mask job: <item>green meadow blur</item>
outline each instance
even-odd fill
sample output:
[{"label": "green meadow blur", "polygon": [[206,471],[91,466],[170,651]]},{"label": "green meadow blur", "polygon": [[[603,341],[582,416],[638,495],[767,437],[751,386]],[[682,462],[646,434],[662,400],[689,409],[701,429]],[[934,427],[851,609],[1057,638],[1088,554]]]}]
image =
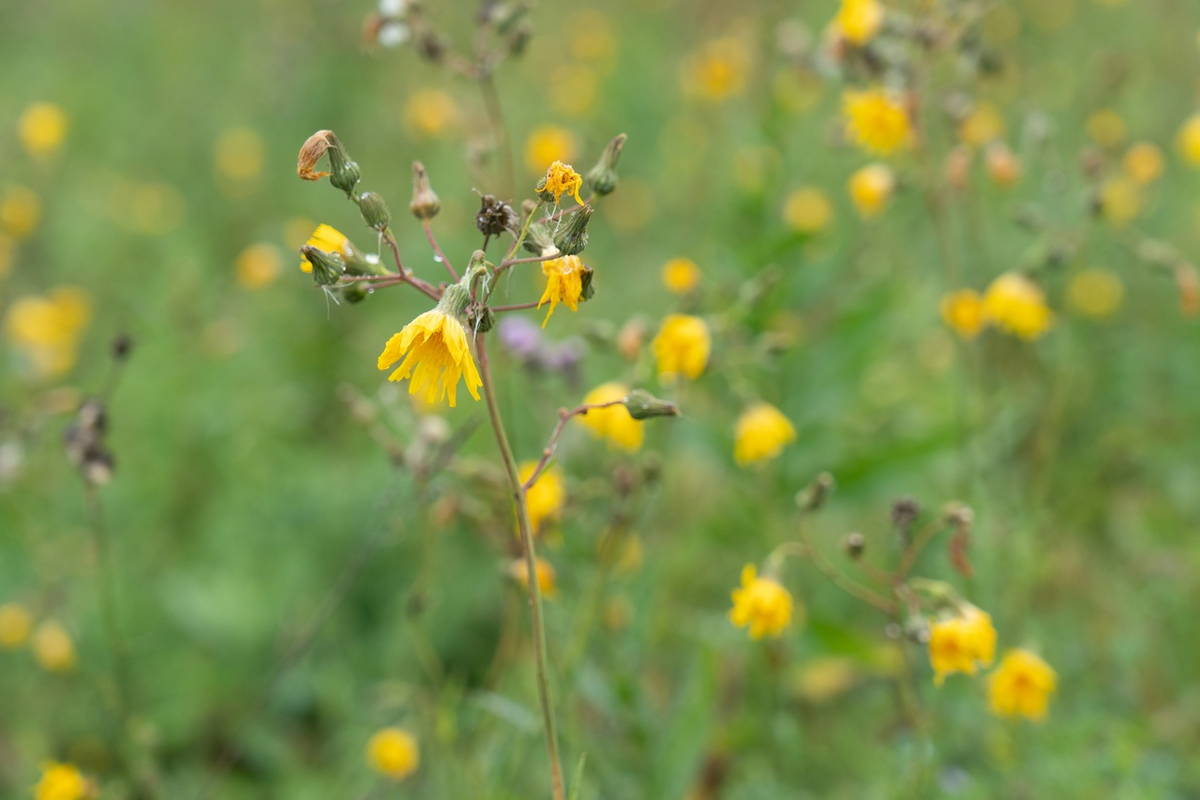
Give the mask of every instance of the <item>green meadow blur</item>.
[{"label": "green meadow blur", "polygon": [[[794,54],[819,47],[836,2],[727,4],[663,0],[537,5],[528,49],[494,77],[512,143],[516,189],[505,196],[500,157],[478,86],[400,48],[363,45],[370,2],[254,0],[164,4],[54,0],[7,4],[0,27],[0,200],[18,186],[37,194],[41,219],[0,254],[0,322],[17,301],[70,285],[86,292],[91,309],[68,371],[37,376],[11,332],[0,339],[0,598],[68,630],[77,652],[73,670],[44,670],[27,643],[0,650],[0,797],[31,797],[45,760],[75,763],[110,798],[524,798],[549,796],[523,591],[507,572],[517,545],[486,410],[460,390],[458,408],[435,411],[459,445],[453,470],[415,477],[388,450],[418,443],[431,423],[375,365],[386,340],[432,303],[402,286],[378,291],[360,304],[334,303],[299,268],[298,246],[323,222],[374,253],[379,241],[338,190],[296,178],[295,154],[313,131],[332,128],[388,203],[404,263],[433,284],[446,278],[408,209],[412,160],[423,160],[443,205],[433,230],[458,267],[479,244],[476,190],[521,202],[544,170],[536,144],[558,129],[581,173],[617,133],[628,133],[617,192],[598,203],[584,260],[595,269],[596,296],[573,314],[560,305],[543,334],[584,348],[577,373],[530,370],[496,341],[491,347],[499,397],[519,459],[537,460],[563,408],[603,381],[623,380],[680,403],[681,418],[649,421],[643,450],[624,455],[569,424],[556,455],[569,495],[561,522],[539,540],[559,584],[546,615],[565,771],[586,752],[581,798],[1191,797],[1200,794],[1200,436],[1200,327],[1182,308],[1178,281],[1147,257],[1159,242],[1189,263],[1199,249],[1200,173],[1181,156],[1175,137],[1196,106],[1200,9],[1185,3],[1042,0],[997,3],[982,24],[984,42],[1002,56],[998,73],[969,81],[951,58],[930,71],[923,154],[892,158],[898,188],[883,213],[864,221],[846,191],[849,175],[874,159],[841,141],[841,84]],[[797,535],[796,493],[825,470],[837,487],[812,523],[821,549],[851,575],[841,539],[856,530],[881,564],[899,552],[888,509],[910,496],[931,516],[952,500],[974,509],[969,579],[954,570],[941,538],[920,559],[919,574],[947,581],[994,618],[1001,646],[1037,649],[1059,676],[1042,724],[994,718],[981,681],[958,674],[936,689],[922,649],[908,644],[926,726],[906,725],[896,697],[897,646],[880,614],[831,585],[808,561],[789,559],[784,576],[798,613],[781,638],[753,641],[726,616],[741,569]],[[999,108],[1022,174],[1011,188],[994,186],[976,157],[967,189],[948,203],[948,238],[961,272],[948,279],[920,175],[938,174],[956,139],[953,105],[964,96]],[[942,294],[1037,262],[1055,325],[1034,343],[990,331],[964,341],[940,319]],[[111,482],[96,490],[111,556],[120,657],[128,676],[128,714],[118,711],[113,640],[101,612],[101,569],[83,484],[62,445],[79,400],[110,388],[108,445],[117,461]],[[1093,213],[1087,158],[1117,170],[1129,143],[1156,142],[1166,169],[1124,226]],[[678,385],[658,382],[648,342],[667,313],[705,315],[714,335],[704,376]],[[798,433],[775,461],[744,469],[733,462],[734,422],[752,400],[777,405]],[[387,725],[408,729],[420,741],[421,767],[397,784],[373,773],[366,741]],[[56,155],[35,159],[20,145],[18,119],[39,101],[62,108],[68,132]],[[1071,279],[1085,267],[1111,271],[1124,289],[1116,311],[1095,319],[1067,303]],[[696,59],[715,41],[735,41],[746,59],[728,92],[692,91]],[[800,187],[818,187],[833,207],[828,224],[799,233],[784,221],[786,199]],[[471,41],[476,3],[429,4],[428,14],[457,46]],[[701,267],[698,292],[682,299],[662,285],[662,265],[683,256]],[[538,300],[543,280],[535,264],[497,289],[502,303]],[[614,523],[637,541],[613,567],[597,554]],[[614,344],[631,319],[645,324],[646,345],[632,362]],[[114,367],[111,342],[125,333],[134,343],[126,363]],[[1116,112],[1124,129],[1107,138],[1094,114]],[[641,481],[630,499],[615,489],[631,473]],[[252,246],[267,266],[238,262]],[[923,3],[888,4],[919,16]]]}]

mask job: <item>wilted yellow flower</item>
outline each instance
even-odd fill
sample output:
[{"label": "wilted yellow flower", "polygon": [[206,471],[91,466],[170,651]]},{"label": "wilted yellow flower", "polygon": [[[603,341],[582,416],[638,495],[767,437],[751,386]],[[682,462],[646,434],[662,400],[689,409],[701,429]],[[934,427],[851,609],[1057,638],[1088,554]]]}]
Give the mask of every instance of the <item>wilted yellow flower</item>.
[{"label": "wilted yellow flower", "polygon": [[260,135],[252,129],[240,127],[223,131],[216,141],[214,148],[215,163],[218,171],[223,177],[235,180],[247,180],[257,177],[263,169],[265,146]]},{"label": "wilted yellow flower", "polygon": [[884,20],[884,7],[876,0],[842,0],[841,6],[834,20],[834,24],[845,40],[860,46],[866,44],[879,32]]},{"label": "wilted yellow flower", "polygon": [[1021,164],[1019,159],[1003,141],[996,141],[988,145],[985,154],[985,168],[990,179],[999,187],[1006,188],[1016,182],[1021,172]]},{"label": "wilted yellow flower", "polygon": [[1186,161],[1193,165],[1200,165],[1200,112],[1188,118],[1182,126],[1178,135],[1178,146]]},{"label": "wilted yellow flower", "polygon": [[1127,224],[1138,216],[1142,207],[1142,190],[1140,185],[1129,177],[1119,175],[1108,179],[1100,189],[1100,207],[1105,218],[1114,225],[1119,227]]},{"label": "wilted yellow flower", "polygon": [[15,240],[21,240],[29,236],[36,228],[41,219],[41,203],[37,194],[25,187],[13,185],[8,187],[0,200],[0,228]]},{"label": "wilted yellow flower", "polygon": [[449,397],[449,406],[455,407],[458,381],[464,379],[466,387],[475,400],[480,400],[478,390],[482,383],[470,351],[465,328],[457,316],[440,306],[423,313],[390,338],[378,359],[378,368],[384,371],[403,358],[398,368],[388,377],[388,381],[399,381],[410,377],[409,394],[415,394],[425,386],[425,399],[428,404]]},{"label": "wilted yellow flower", "polygon": [[815,187],[802,187],[792,192],[787,198],[783,210],[783,219],[790,228],[800,233],[815,234],[828,226],[833,216],[833,206],[823,191]]},{"label": "wilted yellow flower", "polygon": [[44,297],[23,297],[12,304],[6,318],[6,328],[9,338],[19,350],[25,354],[38,377],[57,377],[68,371],[74,364],[77,344],[80,334],[90,320],[91,306],[87,293],[76,287],[58,287]]},{"label": "wilted yellow flower", "polygon": [[50,672],[65,672],[72,669],[76,662],[76,653],[73,641],[64,627],[55,620],[47,620],[40,624],[34,633],[32,644],[34,655],[40,666]]},{"label": "wilted yellow flower", "polygon": [[1029,278],[1019,273],[1007,272],[996,278],[988,288],[983,299],[986,319],[1005,331],[1027,340],[1037,339],[1051,327],[1054,315],[1047,306],[1042,290]]},{"label": "wilted yellow flower", "polygon": [[1006,652],[996,670],[989,676],[988,685],[989,704],[994,714],[1005,717],[1023,716],[1034,722],[1041,721],[1046,715],[1049,696],[1056,690],[1057,678],[1055,671],[1039,656],[1025,649],[1014,649]]},{"label": "wilted yellow flower", "polygon": [[395,727],[388,727],[377,731],[369,740],[367,746],[367,761],[374,770],[387,778],[398,781],[407,777],[417,770],[420,760],[418,741],[409,731]]},{"label": "wilted yellow flower", "polygon": [[24,607],[15,603],[7,603],[0,606],[0,647],[11,649],[19,647],[26,641],[32,628],[32,617]]},{"label": "wilted yellow flower", "polygon": [[458,124],[460,117],[459,109],[453,98],[447,92],[437,89],[425,89],[416,92],[408,98],[404,110],[404,118],[407,129],[415,136],[429,138],[436,137],[451,129]]},{"label": "wilted yellow flower", "polygon": [[1085,123],[1085,128],[1089,136],[1098,144],[1104,147],[1114,147],[1120,144],[1126,137],[1127,127],[1125,122],[1116,112],[1109,109],[1101,109],[1089,115]]},{"label": "wilted yellow flower", "polygon": [[42,775],[35,787],[35,800],[82,800],[94,796],[92,787],[79,770],[70,764],[47,761],[42,764]]},{"label": "wilted yellow flower", "polygon": [[542,325],[544,329],[557,304],[562,303],[575,313],[577,309],[582,290],[583,265],[579,257],[572,255],[549,260],[542,263],[542,270],[547,279],[547,285],[539,301],[537,308],[549,301],[550,306]]},{"label": "wilted yellow flower", "polygon": [[555,204],[559,202],[561,195],[567,194],[575,199],[580,205],[584,204],[580,197],[579,192],[582,186],[582,178],[571,166],[555,160],[550,166],[545,176],[544,183],[540,184],[540,191],[553,195]]},{"label": "wilted yellow flower", "polygon": [[958,672],[974,675],[979,666],[990,666],[994,659],[996,640],[996,632],[989,614],[973,606],[968,606],[961,614],[932,622],[928,646],[931,665],[935,672],[935,684],[941,685],[946,675]]},{"label": "wilted yellow flower", "polygon": [[876,216],[888,202],[895,188],[895,176],[890,167],[881,163],[866,165],[851,176],[848,186],[850,197],[862,217],[867,218]]},{"label": "wilted yellow flower", "polygon": [[781,453],[784,446],[796,439],[796,431],[791,422],[775,406],[761,402],[748,407],[738,419],[735,426],[735,444],[734,453],[735,461],[741,466],[777,457]]},{"label": "wilted yellow flower", "polygon": [[555,126],[545,126],[535,130],[529,137],[526,147],[526,165],[532,173],[542,173],[548,164],[556,161],[567,162],[574,160],[577,150],[576,138],[569,130]]},{"label": "wilted yellow flower", "polygon": [[1096,268],[1088,268],[1080,271],[1073,276],[1068,286],[1067,295],[1067,304],[1083,315],[1095,318],[1102,318],[1110,316],[1118,309],[1122,301],[1124,292],[1122,284],[1117,275],[1110,271]]},{"label": "wilted yellow flower", "polygon": [[[566,497],[566,491],[560,474],[557,469],[551,468],[542,472],[536,483],[526,491],[526,503],[532,528],[535,534],[541,531],[545,523],[554,522],[560,520]],[[525,462],[520,466],[519,479],[523,485],[532,475],[537,465],[536,462]]]},{"label": "wilted yellow flower", "polygon": [[709,42],[685,64],[683,79],[685,90],[694,95],[713,101],[723,100],[740,92],[744,87],[750,64],[750,57],[745,45],[734,37],[723,37]]},{"label": "wilted yellow flower", "polygon": [[909,144],[913,135],[908,115],[902,104],[882,89],[861,90],[847,90],[843,96],[843,108],[846,119],[845,133],[851,141],[866,151],[886,155]]},{"label": "wilted yellow flower", "polygon": [[703,373],[711,351],[711,337],[707,323],[700,317],[677,314],[671,314],[664,318],[660,331],[651,344],[657,361],[659,378],[665,380],[674,380],[680,373],[690,379],[696,379]]},{"label": "wilted yellow flower", "polygon": [[695,262],[690,259],[681,257],[671,259],[665,264],[662,270],[662,280],[665,287],[670,291],[677,294],[686,294],[691,292],[699,285],[700,277],[700,271]]},{"label": "wilted yellow flower", "polygon": [[[243,288],[254,289],[265,287],[274,281],[282,271],[283,261],[281,253],[275,245],[267,243],[258,243],[248,247],[241,252],[235,262],[236,279]],[[311,265],[305,260],[305,264],[311,269]]]},{"label": "wilted yellow flower", "polygon": [[1123,168],[1127,175],[1140,185],[1148,185],[1159,179],[1164,172],[1165,160],[1162,150],[1156,144],[1149,142],[1139,142],[1131,146],[1123,158]]},{"label": "wilted yellow flower", "polygon": [[[588,428],[597,436],[606,439],[610,445],[630,452],[636,451],[641,447],[644,437],[643,422],[633,419],[623,405],[618,404],[606,408],[589,410],[586,414],[574,417],[581,424]],[[597,405],[621,400],[629,394],[629,388],[621,383],[609,382],[596,387],[583,398],[583,405]]]},{"label": "wilted yellow flower", "polygon": [[60,107],[52,103],[40,102],[28,107],[21,116],[18,123],[18,135],[25,150],[34,157],[46,157],[54,154],[60,147],[65,138],[67,126],[67,116]]},{"label": "wilted yellow flower", "polygon": [[[329,225],[321,224],[314,231],[306,244],[329,253],[336,253],[347,259],[353,252],[353,247],[346,236]],[[302,256],[300,268],[304,273],[311,273],[312,267],[306,256]]]},{"label": "wilted yellow flower", "polygon": [[774,578],[757,576],[755,565],[747,564],[741,573],[741,587],[733,590],[731,594],[733,606],[729,613],[730,620],[737,627],[749,627],[749,634],[752,639],[759,639],[766,635],[779,636],[790,623],[793,615],[793,600],[789,592]]},{"label": "wilted yellow flower", "polygon": [[[543,596],[553,598],[557,593],[557,586],[556,573],[552,565],[547,561],[539,556],[536,560],[535,568],[537,575],[539,589]],[[518,558],[511,561],[509,567],[509,574],[524,588],[528,588],[528,569],[524,558]]]},{"label": "wilted yellow flower", "polygon": [[986,323],[986,319],[983,300],[978,293],[970,289],[963,289],[948,293],[942,297],[940,309],[943,322],[962,338],[971,339],[978,335]]}]

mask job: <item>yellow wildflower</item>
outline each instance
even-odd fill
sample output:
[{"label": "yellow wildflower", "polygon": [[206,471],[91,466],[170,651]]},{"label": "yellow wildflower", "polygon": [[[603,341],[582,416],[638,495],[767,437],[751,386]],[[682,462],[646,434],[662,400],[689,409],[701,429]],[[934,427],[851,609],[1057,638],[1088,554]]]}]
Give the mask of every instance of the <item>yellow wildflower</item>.
[{"label": "yellow wildflower", "polygon": [[13,303],[6,316],[6,327],[9,338],[28,359],[37,377],[50,378],[65,374],[74,364],[79,336],[90,320],[91,306],[87,293],[76,287],[59,287],[44,297],[24,297]]},{"label": "yellow wildflower", "polygon": [[[544,597],[553,598],[557,593],[557,586],[556,573],[552,565],[542,557],[537,557],[535,569],[537,576],[539,589]],[[512,578],[518,581],[523,588],[528,588],[528,569],[524,558],[518,558],[511,561],[509,567],[509,573]]]},{"label": "yellow wildflower", "polygon": [[983,102],[975,105],[971,112],[963,119],[958,128],[958,136],[964,143],[973,147],[982,147],[1003,135],[1005,127],[1003,119],[996,107],[990,103]]},{"label": "yellow wildflower", "polygon": [[1186,161],[1193,165],[1200,165],[1200,112],[1188,118],[1182,126],[1178,135],[1178,146]]},{"label": "yellow wildflower", "polygon": [[0,604],[0,647],[11,649],[19,647],[26,641],[32,628],[32,618],[28,611],[21,605],[13,603]]},{"label": "yellow wildflower", "polygon": [[[273,282],[282,271],[283,262],[279,250],[274,244],[261,243],[248,246],[235,260],[235,272],[238,283],[245,289],[256,289],[264,287]],[[311,265],[305,260],[305,264],[311,269]]]},{"label": "yellow wildflower", "polygon": [[1006,717],[1023,716],[1034,722],[1041,721],[1046,715],[1049,696],[1056,690],[1057,678],[1055,671],[1039,656],[1025,649],[1014,649],[1006,652],[997,669],[989,676],[988,685],[989,704],[994,714]]},{"label": "yellow wildflower", "polygon": [[255,178],[262,172],[265,155],[265,146],[261,137],[257,132],[248,128],[240,127],[223,131],[216,141],[214,148],[214,159],[217,170],[223,177],[235,180],[247,180]]},{"label": "yellow wildflower", "polygon": [[1079,271],[1072,277],[1067,290],[1067,304],[1084,316],[1102,318],[1110,316],[1118,309],[1122,301],[1124,292],[1122,284],[1117,275],[1106,269],[1090,268]]},{"label": "yellow wildflower", "polygon": [[559,202],[561,195],[567,194],[575,199],[580,205],[584,204],[579,195],[582,184],[582,177],[569,165],[564,164],[560,161],[555,161],[550,166],[543,181],[539,187],[539,191],[553,195],[555,204]]},{"label": "yellow wildflower", "polygon": [[958,672],[974,675],[980,665],[989,667],[995,658],[996,632],[989,614],[973,606],[968,606],[961,614],[932,622],[928,646],[931,665],[935,672],[935,684],[941,685],[946,675]]},{"label": "yellow wildflower", "polygon": [[529,137],[526,147],[526,165],[533,174],[543,172],[548,164],[556,161],[569,162],[576,156],[577,144],[574,135],[566,129],[555,126],[545,126],[535,130]]},{"label": "yellow wildflower", "polygon": [[983,300],[978,293],[970,289],[963,289],[944,294],[940,307],[942,319],[962,339],[974,339],[986,324],[986,319]]},{"label": "yellow wildflower", "polygon": [[1129,177],[1118,175],[1105,181],[1100,190],[1100,208],[1105,218],[1115,226],[1120,227],[1129,223],[1140,214],[1142,206],[1142,188],[1136,181]]},{"label": "yellow wildflower", "polygon": [[912,132],[908,115],[902,104],[882,89],[877,88],[863,91],[849,90],[843,94],[843,109],[847,119],[845,128],[846,134],[852,142],[869,152],[887,155],[899,148],[907,146],[911,142]]},{"label": "yellow wildflower", "polygon": [[[542,472],[538,479],[526,492],[526,502],[532,528],[535,534],[541,531],[545,523],[559,521],[566,498],[566,490],[558,469],[551,468]],[[520,467],[519,478],[523,485],[531,477],[537,465],[533,462],[525,462]]]},{"label": "yellow wildflower", "polygon": [[21,116],[18,123],[18,134],[25,151],[35,157],[47,157],[53,155],[60,147],[65,138],[67,126],[67,116],[60,107],[51,103],[39,102],[28,107]]},{"label": "yellow wildflower", "polygon": [[557,304],[562,303],[575,313],[577,309],[582,291],[583,264],[578,256],[571,255],[542,262],[542,270],[547,279],[547,285],[539,301],[537,309],[547,302],[551,305],[542,324],[544,329]]},{"label": "yellow wildflower", "polygon": [[47,761],[42,764],[42,776],[34,788],[36,800],[81,800],[94,796],[93,788],[78,769],[70,764]]},{"label": "yellow wildflower", "polygon": [[1019,273],[1009,272],[998,276],[988,288],[983,299],[985,315],[988,321],[1005,331],[1027,340],[1036,340],[1052,326],[1053,314],[1046,305],[1043,292],[1032,280]]},{"label": "yellow wildflower", "polygon": [[367,761],[375,771],[392,780],[399,781],[409,776],[417,770],[420,760],[418,741],[409,731],[396,727],[387,727],[376,732],[367,742]]},{"label": "yellow wildflower", "polygon": [[1162,176],[1165,166],[1165,159],[1162,151],[1156,144],[1149,142],[1140,142],[1131,146],[1125,155],[1122,162],[1125,173],[1137,183],[1144,186],[1153,183]]},{"label": "yellow wildflower", "polygon": [[21,240],[28,237],[37,227],[41,219],[41,203],[38,195],[31,190],[21,186],[9,186],[0,199],[0,228],[15,240]]},{"label": "yellow wildflower", "polygon": [[42,668],[50,672],[66,672],[74,668],[76,661],[76,653],[73,641],[63,626],[55,620],[47,620],[38,626],[32,641],[34,656]]},{"label": "yellow wildflower", "polygon": [[734,452],[735,460],[740,466],[775,458],[781,453],[784,446],[796,439],[796,431],[791,422],[775,406],[761,402],[748,407],[738,419],[735,426],[735,445]]},{"label": "yellow wildflower", "polygon": [[[346,258],[353,254],[353,246],[345,235],[327,224],[321,224],[314,231],[306,244],[329,253],[337,253]],[[312,265],[304,255],[299,268],[306,273],[311,273]]]},{"label": "yellow wildflower", "polygon": [[792,192],[787,198],[783,210],[783,219],[788,226],[795,231],[807,234],[818,233],[829,225],[833,217],[833,206],[823,191],[815,187],[802,187]]},{"label": "yellow wildflower", "polygon": [[466,387],[475,400],[480,400],[478,390],[482,383],[471,353],[465,328],[459,318],[440,306],[423,313],[390,338],[378,359],[378,369],[385,370],[401,360],[399,367],[388,377],[389,382],[410,378],[409,393],[415,394],[425,388],[425,399],[428,404],[449,397],[450,406],[455,407],[459,379],[464,379]]},{"label": "yellow wildflower", "polygon": [[779,636],[792,620],[794,605],[790,593],[774,578],[757,576],[756,566],[747,563],[741,574],[741,587],[733,590],[731,594],[733,606],[729,613],[730,620],[737,627],[749,627],[749,634],[752,639],[759,639],[766,635]]},{"label": "yellow wildflower", "polygon": [[867,43],[879,32],[884,20],[884,7],[876,0],[842,0],[841,6],[834,20],[834,24],[841,33],[844,39],[853,44],[861,46]]},{"label": "yellow wildflower", "polygon": [[424,89],[413,94],[405,104],[404,115],[406,127],[413,136],[428,138],[436,137],[457,125],[460,117],[459,109],[453,98],[447,92],[437,89]]},{"label": "yellow wildflower", "polygon": [[652,344],[658,366],[659,379],[674,380],[680,373],[690,379],[698,378],[703,372],[707,364],[711,349],[711,337],[708,326],[702,318],[688,315],[672,314],[665,317],[658,334]]},{"label": "yellow wildflower", "polygon": [[895,176],[890,167],[881,163],[875,163],[866,166],[855,172],[851,177],[848,185],[850,197],[862,217],[869,218],[876,216],[886,205],[895,188]]},{"label": "yellow wildflower", "polygon": [[662,270],[662,282],[668,290],[677,294],[688,294],[698,287],[700,279],[700,271],[695,262],[687,258],[674,258],[667,261]]},{"label": "yellow wildflower", "polygon": [[744,88],[750,64],[750,57],[745,45],[735,37],[723,37],[709,42],[685,64],[683,79],[685,91],[711,101],[720,101],[737,94]]},{"label": "yellow wildflower", "polygon": [[[605,408],[589,410],[586,414],[575,417],[580,423],[591,430],[595,436],[605,438],[611,447],[615,447],[631,452],[637,451],[641,446],[644,438],[643,422],[633,419],[623,405],[618,404]],[[596,387],[583,398],[583,405],[597,405],[621,400],[629,394],[629,388],[621,383],[609,382]]]},{"label": "yellow wildflower", "polygon": [[1002,188],[1007,188],[1017,181],[1021,172],[1021,161],[1004,142],[997,141],[991,143],[987,148],[985,154],[985,167],[989,177],[996,185]]},{"label": "yellow wildflower", "polygon": [[1085,128],[1088,134],[1095,142],[1103,147],[1114,147],[1120,144],[1126,137],[1127,127],[1125,122],[1116,112],[1109,109],[1101,109],[1089,115],[1085,123]]}]

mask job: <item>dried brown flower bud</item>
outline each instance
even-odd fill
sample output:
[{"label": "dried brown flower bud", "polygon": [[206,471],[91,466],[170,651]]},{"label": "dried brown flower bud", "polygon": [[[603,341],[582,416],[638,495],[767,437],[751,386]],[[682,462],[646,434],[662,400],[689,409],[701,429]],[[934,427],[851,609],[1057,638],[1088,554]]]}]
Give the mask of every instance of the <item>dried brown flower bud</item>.
[{"label": "dried brown flower bud", "polygon": [[844,550],[849,557],[856,560],[862,556],[865,550],[866,541],[862,533],[857,532],[853,532],[846,535],[843,544]]},{"label": "dried brown flower bud", "polygon": [[313,169],[317,163],[326,153],[335,140],[332,130],[320,130],[310,136],[305,142],[299,151],[297,171],[298,176],[303,180],[314,181],[318,180],[329,175],[329,172],[318,172]]},{"label": "dried brown flower bud", "polygon": [[487,236],[496,236],[507,230],[513,232],[515,236],[520,231],[520,219],[510,204],[499,200],[494,195],[481,195],[481,207],[475,218],[475,224],[479,231]]}]

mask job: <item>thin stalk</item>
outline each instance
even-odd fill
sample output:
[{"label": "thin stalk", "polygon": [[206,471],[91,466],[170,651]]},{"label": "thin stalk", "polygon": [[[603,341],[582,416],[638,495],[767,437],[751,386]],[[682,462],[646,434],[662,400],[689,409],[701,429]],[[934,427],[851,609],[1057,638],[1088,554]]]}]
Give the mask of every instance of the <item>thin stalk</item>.
[{"label": "thin stalk", "polygon": [[90,528],[97,554],[98,570],[97,582],[99,606],[113,661],[113,671],[116,696],[117,715],[123,726],[127,725],[129,713],[129,683],[127,666],[126,649],[118,627],[115,598],[115,581],[108,536],[104,524],[101,503],[96,487],[89,483],[85,485],[85,496]]},{"label": "thin stalk", "polygon": [[430,219],[423,219],[422,224],[427,239],[435,255],[442,263],[446,268],[450,275],[453,282],[458,282],[459,276],[446,255],[445,255],[437,241],[432,231]]},{"label": "thin stalk", "polygon": [[478,79],[492,129],[497,139],[497,145],[501,152],[502,176],[501,195],[507,197],[512,195],[515,184],[515,177],[511,142],[507,126],[502,111],[495,85],[490,72],[481,72]]}]

